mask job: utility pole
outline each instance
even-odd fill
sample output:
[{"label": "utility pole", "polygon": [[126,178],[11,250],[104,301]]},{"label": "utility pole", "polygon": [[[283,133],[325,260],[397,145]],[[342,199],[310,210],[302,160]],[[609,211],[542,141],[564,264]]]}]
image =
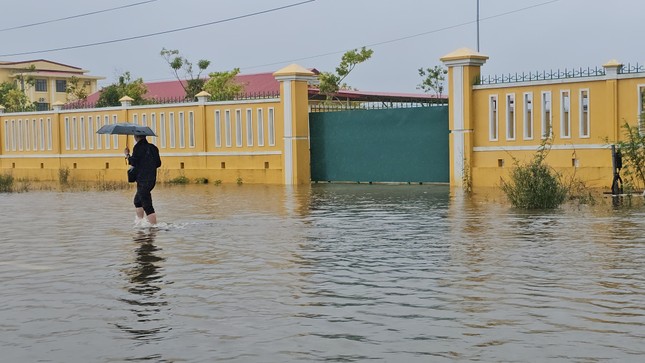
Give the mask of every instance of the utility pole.
[{"label": "utility pole", "polygon": [[477,52],[481,51],[480,50],[480,37],[479,33],[480,11],[480,0],[477,0],[476,22],[476,26],[477,46]]}]

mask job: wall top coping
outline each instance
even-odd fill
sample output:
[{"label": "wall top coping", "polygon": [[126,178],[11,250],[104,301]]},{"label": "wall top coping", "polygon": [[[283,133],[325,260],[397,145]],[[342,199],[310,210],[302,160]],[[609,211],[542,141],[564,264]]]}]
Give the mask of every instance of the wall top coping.
[{"label": "wall top coping", "polygon": [[297,64],[292,64],[279,70],[272,74],[275,77],[296,76],[312,77],[316,75],[311,71]]},{"label": "wall top coping", "polygon": [[463,60],[473,60],[478,62],[476,63],[482,63],[486,61],[489,57],[469,48],[464,47],[447,54],[439,59],[443,62],[447,62]]},{"label": "wall top coping", "polygon": [[610,67],[619,67],[623,65],[623,64],[619,62],[615,59],[612,59],[607,62],[608,63],[603,64],[603,67],[607,68]]}]

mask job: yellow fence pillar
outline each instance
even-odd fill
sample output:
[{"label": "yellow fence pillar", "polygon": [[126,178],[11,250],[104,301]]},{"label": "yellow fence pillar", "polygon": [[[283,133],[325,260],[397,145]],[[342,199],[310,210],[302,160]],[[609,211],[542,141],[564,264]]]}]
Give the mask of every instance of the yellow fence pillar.
[{"label": "yellow fence pillar", "polygon": [[486,61],[488,57],[470,49],[462,48],[439,58],[448,68],[449,108],[449,124],[450,134],[449,138],[450,158],[450,185],[460,187],[464,185],[465,177],[472,176],[471,169],[473,165],[472,159],[474,123],[473,96],[472,87],[480,75],[480,68]]},{"label": "yellow fence pillar", "polygon": [[310,159],[309,119],[308,96],[308,82],[315,79],[314,73],[296,64],[292,64],[274,73],[274,77],[280,82],[280,91],[284,121],[283,133],[284,147],[282,156],[284,184],[286,185],[310,183],[311,178]]},{"label": "yellow fence pillar", "polygon": [[606,77],[607,93],[607,98],[606,96],[609,120],[613,126],[613,140],[609,140],[614,143],[619,141],[619,132],[620,128],[618,112],[618,76],[619,72],[622,67],[621,63],[614,59],[613,59],[603,65]]}]

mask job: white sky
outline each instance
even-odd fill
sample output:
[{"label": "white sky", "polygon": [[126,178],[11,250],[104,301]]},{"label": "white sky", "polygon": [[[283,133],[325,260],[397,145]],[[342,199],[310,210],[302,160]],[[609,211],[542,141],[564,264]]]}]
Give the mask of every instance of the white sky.
[{"label": "white sky", "polygon": [[[297,3],[305,0],[158,0],[133,7],[20,29],[0,31],[0,61],[44,59],[88,69],[91,75],[107,77],[100,86],[111,84],[124,70],[147,81],[172,80],[173,76],[169,67],[159,55],[161,48],[177,49],[195,64],[200,58],[212,61],[208,71],[221,71],[239,67],[244,74],[273,71],[292,63],[325,71],[333,71],[346,50],[367,46],[375,51],[371,60],[358,66],[346,80],[349,85],[364,91],[421,92],[415,88],[421,81],[416,69],[438,65],[441,56],[461,47],[476,49],[476,0],[319,0],[282,10],[185,31],[102,45],[51,52],[39,51],[127,38],[212,22]],[[599,66],[614,58],[624,63],[645,63],[644,47],[638,43],[645,14],[645,0],[480,0],[480,52],[491,57],[482,70],[483,75]],[[145,0],[118,0],[98,1],[76,0],[22,0],[3,3],[1,29],[50,20],[137,3]],[[27,52],[39,53],[7,56]],[[529,9],[502,15],[523,8]]]}]

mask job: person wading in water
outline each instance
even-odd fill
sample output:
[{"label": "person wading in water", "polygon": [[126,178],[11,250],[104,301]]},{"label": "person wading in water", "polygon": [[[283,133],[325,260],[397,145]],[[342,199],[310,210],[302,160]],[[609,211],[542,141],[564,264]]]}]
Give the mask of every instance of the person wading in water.
[{"label": "person wading in water", "polygon": [[152,203],[151,190],[155,187],[157,174],[157,170],[161,165],[161,161],[158,148],[153,144],[148,143],[145,136],[135,135],[134,138],[136,143],[133,148],[133,152],[130,156],[130,150],[126,147],[124,151],[128,163],[134,168],[136,176],[137,190],[134,199],[134,205],[138,224],[144,217],[144,212],[147,217],[149,223],[153,225],[157,224],[156,214]]}]

